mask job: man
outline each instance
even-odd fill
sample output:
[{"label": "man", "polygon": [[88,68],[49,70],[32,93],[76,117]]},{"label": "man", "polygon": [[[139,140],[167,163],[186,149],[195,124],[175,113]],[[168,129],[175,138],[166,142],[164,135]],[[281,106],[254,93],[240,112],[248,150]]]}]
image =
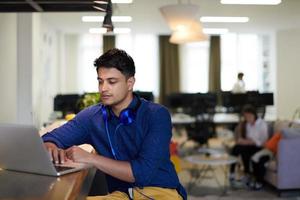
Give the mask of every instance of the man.
[{"label": "man", "polygon": [[245,83],[243,79],[244,74],[240,72],[241,73],[238,73],[237,77],[237,81],[234,85],[232,91],[234,93],[244,93],[246,92],[245,87]]},{"label": "man", "polygon": [[[186,194],[184,189],[179,182],[178,178],[173,165],[170,160],[169,146],[171,137],[171,123],[170,116],[166,108],[160,105],[139,98],[133,92],[135,68],[133,59],[124,51],[117,49],[112,49],[105,53],[97,59],[94,64],[97,70],[99,86],[99,90],[102,104],[98,104],[90,107],[78,113],[74,119],[57,129],[43,136],[46,147],[52,156],[55,162],[64,162],[67,158],[77,162],[89,163],[97,168],[107,174],[107,180],[110,194],[102,197],[90,197],[87,199],[137,199],[141,198],[145,199],[160,199],[167,200],[186,199]],[[91,144],[99,154],[91,154],[74,145],[79,145],[85,143]]]}]

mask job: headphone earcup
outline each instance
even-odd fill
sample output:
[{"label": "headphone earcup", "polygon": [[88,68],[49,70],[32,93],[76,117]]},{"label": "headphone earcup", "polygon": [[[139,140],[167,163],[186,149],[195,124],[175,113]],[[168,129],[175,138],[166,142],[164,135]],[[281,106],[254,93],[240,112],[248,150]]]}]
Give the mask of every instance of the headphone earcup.
[{"label": "headphone earcup", "polygon": [[109,117],[109,113],[106,107],[104,106],[101,107],[102,117],[105,122],[108,121]]},{"label": "headphone earcup", "polygon": [[130,124],[134,121],[135,117],[135,114],[133,110],[128,108],[128,109],[123,110],[120,114],[119,118],[121,123],[125,125],[129,125]]}]

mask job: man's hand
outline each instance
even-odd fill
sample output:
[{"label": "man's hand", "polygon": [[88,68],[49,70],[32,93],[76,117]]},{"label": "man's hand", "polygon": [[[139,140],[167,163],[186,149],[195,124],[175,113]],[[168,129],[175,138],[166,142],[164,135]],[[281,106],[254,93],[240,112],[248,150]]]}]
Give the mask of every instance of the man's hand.
[{"label": "man's hand", "polygon": [[66,150],[66,154],[67,158],[75,162],[90,163],[92,163],[93,156],[94,155],[90,153],[77,146],[72,146]]},{"label": "man's hand", "polygon": [[56,163],[56,164],[60,163],[60,164],[64,163],[67,159],[66,155],[65,150],[59,148],[53,143],[49,142],[45,142],[44,145],[46,146],[46,150],[47,149],[52,160],[52,162]]}]

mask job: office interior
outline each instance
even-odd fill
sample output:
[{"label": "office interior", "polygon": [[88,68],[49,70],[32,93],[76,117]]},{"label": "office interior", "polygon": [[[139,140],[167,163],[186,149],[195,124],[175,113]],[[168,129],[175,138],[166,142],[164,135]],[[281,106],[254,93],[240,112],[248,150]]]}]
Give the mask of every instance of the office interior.
[{"label": "office interior", "polygon": [[[222,5],[219,0],[193,0],[187,1],[165,0],[135,0],[130,4],[114,4],[114,15],[132,16],[132,21],[124,23],[115,23],[115,28],[130,28],[130,32],[115,34],[90,33],[88,29],[101,27],[101,23],[86,23],[82,21],[82,16],[104,16],[104,13],[93,9],[78,12],[40,11],[36,10],[32,12],[7,10],[1,9],[5,4],[0,2],[0,91],[1,100],[0,107],[0,123],[32,124],[40,128],[54,121],[56,117],[54,101],[57,95],[72,94],[80,95],[97,92],[96,72],[92,62],[103,53],[103,36],[115,35],[115,47],[125,49],[135,59],[137,71],[136,75],[137,81],[135,91],[152,92],[154,102],[160,102],[160,82],[159,37],[172,35],[170,28],[160,12],[159,8],[169,4],[191,3],[200,6],[200,16],[236,16],[249,17],[249,21],[245,23],[202,23],[203,28],[226,28],[229,32],[208,34],[208,40],[191,43],[178,44],[179,70],[179,80],[172,80],[178,82],[179,88],[173,91],[174,94],[183,93],[201,93],[218,92],[209,90],[209,52],[211,37],[219,37],[221,41],[220,86],[220,92],[229,92],[236,79],[237,72],[244,72],[245,78],[246,90],[259,92],[260,94],[273,93],[273,102],[266,105],[266,112],[271,115],[273,119],[284,119],[291,120],[294,114],[300,106],[300,96],[297,89],[300,84],[299,74],[300,28],[300,0],[283,0],[279,5]],[[249,41],[255,41],[256,47],[247,48]],[[193,66],[196,59],[197,66]]]}]

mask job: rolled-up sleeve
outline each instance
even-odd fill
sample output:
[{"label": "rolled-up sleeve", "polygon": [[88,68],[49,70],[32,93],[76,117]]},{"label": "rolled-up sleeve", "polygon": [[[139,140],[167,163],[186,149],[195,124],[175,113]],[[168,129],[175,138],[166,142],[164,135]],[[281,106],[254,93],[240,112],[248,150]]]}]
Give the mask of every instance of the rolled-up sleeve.
[{"label": "rolled-up sleeve", "polygon": [[130,161],[133,173],[135,180],[135,184],[142,186],[147,184],[156,174],[157,170],[163,170],[164,163],[169,161],[169,147],[170,141],[172,134],[172,128],[170,115],[167,109],[162,107],[155,112],[150,116],[149,124],[149,128],[144,139],[141,149],[136,159]]}]

